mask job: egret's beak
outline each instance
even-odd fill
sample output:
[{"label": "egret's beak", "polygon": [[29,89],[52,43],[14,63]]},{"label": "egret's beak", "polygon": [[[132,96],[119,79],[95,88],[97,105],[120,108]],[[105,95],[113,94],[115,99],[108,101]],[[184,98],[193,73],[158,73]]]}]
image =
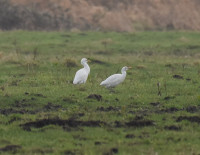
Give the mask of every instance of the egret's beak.
[{"label": "egret's beak", "polygon": [[87,62],[91,62],[91,60],[87,60]]},{"label": "egret's beak", "polygon": [[133,67],[128,67],[128,69],[131,69]]}]

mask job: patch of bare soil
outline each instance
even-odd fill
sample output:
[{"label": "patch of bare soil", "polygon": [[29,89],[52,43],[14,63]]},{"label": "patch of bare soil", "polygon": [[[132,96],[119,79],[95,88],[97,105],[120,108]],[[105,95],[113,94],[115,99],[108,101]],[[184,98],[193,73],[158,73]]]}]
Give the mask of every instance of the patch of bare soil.
[{"label": "patch of bare soil", "polygon": [[18,117],[15,117],[11,118],[8,122],[8,124],[10,124],[16,121],[22,120],[22,119]]},{"label": "patch of bare soil", "polygon": [[98,64],[103,65],[107,65],[109,64],[105,62],[97,59],[91,58],[90,59],[92,64]]},{"label": "patch of bare soil", "polygon": [[[151,120],[147,120],[143,118],[138,119],[137,116],[134,120],[127,122],[122,122],[116,121],[113,123],[109,123],[97,120],[95,121],[84,121],[73,119],[64,120],[62,119],[57,118],[47,119],[38,120],[25,123],[20,125],[23,129],[27,131],[31,131],[31,128],[41,128],[48,125],[55,125],[62,126],[64,130],[70,131],[76,129],[80,129],[80,127],[100,127],[104,126],[109,127],[117,127],[121,128],[121,127],[125,128],[130,127],[140,127],[151,126],[155,125],[153,121]],[[114,125],[111,125],[112,124]]]},{"label": "patch of bare soil", "polygon": [[84,126],[89,127],[100,127],[104,124],[106,124],[105,122],[99,121],[86,121],[72,120],[74,119],[68,120],[64,120],[57,118],[53,118],[55,119],[44,119],[31,122],[28,122],[24,124],[20,125],[24,130],[31,131],[31,129],[32,127],[37,128],[41,128],[48,125],[56,125],[64,127],[66,127],[66,126],[71,128],[84,127]]},{"label": "patch of bare soil", "polygon": [[191,122],[200,123],[200,117],[198,116],[180,116],[175,120],[178,122],[182,122],[180,121],[186,120]]},{"label": "patch of bare soil", "polygon": [[44,104],[43,110],[46,111],[55,111],[63,107],[60,105],[55,105],[50,102],[48,102],[45,106]]},{"label": "patch of bare soil", "polygon": [[128,134],[124,137],[130,139],[132,138],[135,138],[135,135],[133,134]]},{"label": "patch of bare soil", "polygon": [[17,153],[18,150],[22,148],[20,145],[7,145],[4,147],[0,148],[0,152],[4,152]]},{"label": "patch of bare soil", "polygon": [[134,120],[129,122],[128,123],[127,121],[126,126],[131,127],[142,127],[155,125],[153,124],[155,123],[151,120]]},{"label": "patch of bare soil", "polygon": [[200,111],[200,106],[188,106],[186,109],[187,112],[194,113]]},{"label": "patch of bare soil", "polygon": [[93,143],[96,145],[98,145],[107,144],[104,142],[97,141]]},{"label": "patch of bare soil", "polygon": [[74,101],[73,99],[69,97],[66,97],[62,99],[62,101],[68,103],[66,104],[71,104],[75,103],[75,99]]},{"label": "patch of bare soil", "polygon": [[[131,110],[127,112],[134,115],[136,114],[137,115],[146,116],[150,115],[154,113],[160,114],[167,113],[175,113],[181,111],[186,111],[190,113],[196,113],[200,112],[200,105],[196,106],[189,106],[184,108],[180,108],[180,109],[175,107],[165,108],[161,106],[159,106],[160,104],[157,105],[156,101],[155,103],[150,103],[153,107],[154,105],[154,109],[146,109],[133,111]],[[102,108],[102,112],[104,109],[105,108]]]},{"label": "patch of bare soil", "polygon": [[114,147],[116,148],[112,148],[107,152],[103,153],[103,155],[111,155],[119,153],[118,152],[118,148]]},{"label": "patch of bare soil", "polygon": [[102,107],[97,107],[96,111],[108,112],[113,111],[118,111],[122,108],[118,107],[114,107],[112,106],[106,107],[106,108],[101,106]]},{"label": "patch of bare soil", "polygon": [[[0,109],[0,114],[6,115],[15,114],[35,114],[41,112],[56,111],[61,108],[63,107],[60,105],[56,105],[50,102],[49,102],[41,108],[34,107],[36,108],[34,109],[33,107],[34,106],[28,103],[24,103],[26,100],[23,99],[22,101],[14,101],[16,102],[12,105],[13,107],[14,108],[10,108]],[[33,108],[31,109],[26,109],[24,107],[31,107]]]},{"label": "patch of bare soil", "polygon": [[183,79],[183,76],[175,74],[174,76],[173,74],[173,78],[178,79]]},{"label": "patch of bare soil", "polygon": [[183,109],[179,109],[175,107],[172,107],[168,108],[157,110],[154,112],[162,114],[163,113],[173,113],[181,110]]},{"label": "patch of bare soil", "polygon": [[16,100],[12,105],[12,107],[17,107],[18,108],[32,106],[30,104],[26,104],[30,101],[26,99],[21,99],[23,100]]},{"label": "patch of bare soil", "polygon": [[94,99],[98,101],[101,101],[102,100],[102,96],[97,94],[91,94],[86,98],[90,99]]},{"label": "patch of bare soil", "polygon": [[39,97],[45,98],[47,97],[42,94],[38,93],[37,94],[33,94],[34,96]]},{"label": "patch of bare soil", "polygon": [[170,126],[165,126],[164,128],[165,130],[169,130],[180,131],[181,129],[181,127],[179,126],[172,125]]},{"label": "patch of bare soil", "polygon": [[160,102],[152,102],[150,103],[152,106],[156,106],[160,105]]},{"label": "patch of bare soil", "polygon": [[34,112],[34,110],[20,109],[9,108],[5,109],[0,109],[0,114],[6,115],[13,114],[18,114],[16,113],[21,114],[35,114],[39,111],[35,110]]},{"label": "patch of bare soil", "polygon": [[176,97],[174,96],[167,96],[163,99],[166,100],[174,99]]},{"label": "patch of bare soil", "polygon": [[141,116],[136,116],[134,119],[128,122],[122,123],[124,122],[115,121],[114,123],[116,128],[117,127],[140,127],[151,126],[155,125],[154,121],[145,119]]}]

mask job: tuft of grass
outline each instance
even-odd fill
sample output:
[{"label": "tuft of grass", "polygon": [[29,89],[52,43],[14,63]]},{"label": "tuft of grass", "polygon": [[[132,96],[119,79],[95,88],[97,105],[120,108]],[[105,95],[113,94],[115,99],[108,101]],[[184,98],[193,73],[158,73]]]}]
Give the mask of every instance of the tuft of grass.
[{"label": "tuft of grass", "polygon": [[68,58],[69,59],[66,59],[64,63],[66,67],[70,68],[77,67],[77,65],[76,61],[73,60]]}]

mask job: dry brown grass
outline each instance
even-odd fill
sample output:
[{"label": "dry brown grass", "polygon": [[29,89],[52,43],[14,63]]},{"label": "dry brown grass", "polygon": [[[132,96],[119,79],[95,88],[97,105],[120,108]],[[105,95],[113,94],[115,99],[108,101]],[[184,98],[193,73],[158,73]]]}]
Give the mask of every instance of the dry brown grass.
[{"label": "dry brown grass", "polygon": [[16,12],[20,13],[24,12],[23,17],[28,20],[22,20],[25,29],[74,29],[86,30],[90,29],[95,30],[106,30],[123,31],[146,30],[168,30],[173,29],[180,30],[178,29],[191,30],[200,30],[200,4],[199,0],[140,0],[75,0],[42,0],[28,0],[30,1],[22,0],[11,0],[14,5],[20,6],[20,9]]}]

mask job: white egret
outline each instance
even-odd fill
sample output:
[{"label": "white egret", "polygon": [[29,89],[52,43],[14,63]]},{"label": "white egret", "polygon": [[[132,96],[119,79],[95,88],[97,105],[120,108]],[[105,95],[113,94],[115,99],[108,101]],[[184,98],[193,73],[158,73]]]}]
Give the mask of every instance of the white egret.
[{"label": "white egret", "polygon": [[122,74],[115,74],[110,76],[105,80],[100,83],[100,85],[105,86],[107,88],[112,88],[116,86],[124,81],[126,76],[126,71],[130,68],[132,67],[128,67],[126,66],[121,69]]},{"label": "white egret", "polygon": [[76,72],[73,82],[73,84],[82,84],[86,83],[88,76],[90,72],[90,68],[88,64],[87,65],[88,60],[86,58],[82,58],[81,60],[81,64],[85,67],[81,69]]}]

